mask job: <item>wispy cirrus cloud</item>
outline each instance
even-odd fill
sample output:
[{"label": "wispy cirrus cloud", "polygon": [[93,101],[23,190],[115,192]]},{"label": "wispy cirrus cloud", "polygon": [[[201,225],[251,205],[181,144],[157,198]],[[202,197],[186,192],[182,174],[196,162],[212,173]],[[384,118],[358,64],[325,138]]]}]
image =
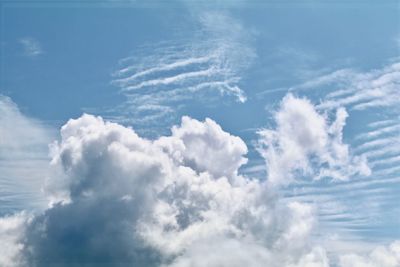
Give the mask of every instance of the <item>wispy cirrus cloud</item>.
[{"label": "wispy cirrus cloud", "polygon": [[44,52],[40,43],[39,42],[39,41],[34,38],[30,37],[25,37],[18,40],[21,45],[23,50],[23,54],[29,57],[36,57],[44,53]]},{"label": "wispy cirrus cloud", "polygon": [[364,74],[356,71],[345,70],[334,72],[341,75],[329,75],[325,77],[318,78],[320,84],[324,84],[330,80],[336,84],[340,82],[344,88],[330,93],[326,97],[320,104],[320,108],[325,109],[334,108],[340,106],[348,106],[356,110],[364,110],[370,108],[396,106],[399,102],[400,92],[399,94],[398,85],[400,81],[400,63],[396,62],[381,69],[373,70]]},{"label": "wispy cirrus cloud", "polygon": [[[71,120],[61,128],[61,141],[53,146],[52,167],[54,171],[48,180],[46,192],[54,196],[66,196],[62,203],[54,203],[43,211],[24,221],[24,215],[0,219],[0,237],[5,236],[8,247],[14,248],[5,255],[0,255],[0,262],[11,263],[7,266],[52,266],[56,263],[60,266],[69,266],[72,258],[81,265],[98,266],[99,260],[107,265],[118,263],[128,263],[143,266],[238,266],[247,265],[256,267],[267,263],[271,266],[299,266],[313,263],[328,266],[326,252],[308,242],[314,224],[313,207],[298,202],[282,203],[264,182],[238,175],[238,168],[246,162],[247,147],[241,139],[226,132],[215,122],[210,119],[199,121],[183,116],[181,124],[173,127],[170,135],[151,140],[140,137],[132,129],[89,115],[85,115],[75,120]],[[234,257],[226,257],[226,253],[234,249],[239,251]]]},{"label": "wispy cirrus cloud", "polygon": [[344,255],[340,257],[340,264],[343,266],[359,266],[378,267],[382,266],[393,267],[400,265],[400,242],[396,241],[387,246],[380,246],[376,248],[372,251],[365,257],[355,254],[350,254]]},{"label": "wispy cirrus cloud", "polygon": [[113,74],[112,84],[119,87],[122,94],[126,97],[126,101],[121,105],[112,109],[109,118],[122,122],[131,122],[138,128],[145,126],[149,129],[155,125],[166,124],[162,127],[169,126],[174,121],[176,112],[192,103],[200,103],[211,105],[213,101],[222,96],[229,96],[236,101],[242,103],[246,101],[246,95],[240,84],[242,73],[250,64],[254,55],[254,51],[251,46],[251,34],[236,20],[228,14],[223,12],[204,12],[195,15],[197,27],[190,36],[182,38],[177,36],[170,41],[162,42],[157,44],[145,46],[134,51],[134,55],[120,60],[120,67]]}]

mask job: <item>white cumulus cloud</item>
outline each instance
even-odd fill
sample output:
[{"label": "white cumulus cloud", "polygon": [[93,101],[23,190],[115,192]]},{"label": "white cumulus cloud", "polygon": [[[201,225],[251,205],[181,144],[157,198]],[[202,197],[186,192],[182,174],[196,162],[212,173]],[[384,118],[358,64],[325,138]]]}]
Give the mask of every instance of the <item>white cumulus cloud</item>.
[{"label": "white cumulus cloud", "polygon": [[345,180],[350,176],[358,173],[364,175],[370,175],[370,170],[364,157],[352,156],[347,144],[343,143],[342,138],[342,133],[346,118],[348,115],[344,108],[339,108],[336,112],[336,119],[330,123],[327,114],[322,114],[317,111],[315,107],[309,100],[295,97],[291,94],[287,94],[282,101],[279,109],[275,114],[276,129],[264,129],[259,131],[260,139],[260,146],[259,150],[266,160],[269,181],[274,184],[290,183],[294,176],[310,176],[314,179],[324,177],[331,177],[336,179]]},{"label": "white cumulus cloud", "polygon": [[10,98],[0,95],[0,214],[6,214],[17,210],[37,208],[46,205],[44,196],[40,191],[44,180],[48,174],[47,169],[49,164],[48,149],[48,143],[54,139],[54,132],[49,126],[24,115]]},{"label": "white cumulus cloud", "polygon": [[376,248],[368,255],[361,256],[356,254],[350,254],[344,255],[340,257],[340,266],[343,267],[349,266],[360,267],[395,267],[400,266],[400,241],[396,241],[387,246],[388,247],[383,246],[379,246]]},{"label": "white cumulus cloud", "polygon": [[[173,127],[171,136],[150,140],[142,138],[131,129],[117,124],[103,121],[100,117],[85,115],[78,119],[69,121],[61,130],[61,141],[52,145],[53,158],[51,163],[53,172],[46,184],[46,190],[52,197],[52,205],[25,224],[22,237],[11,240],[18,249],[18,256],[23,264],[31,266],[51,266],[56,263],[62,266],[69,266],[73,261],[90,266],[123,262],[148,266],[188,266],[227,266],[231,263],[259,266],[266,261],[272,266],[291,265],[296,266],[305,261],[320,261],[321,253],[316,253],[309,238],[314,223],[313,208],[308,205],[295,202],[287,204],[280,201],[264,182],[240,176],[237,170],[246,160],[247,147],[241,139],[224,132],[218,124],[207,118],[203,123],[185,116],[180,126]],[[242,251],[231,258],[224,257],[232,248]]]}]

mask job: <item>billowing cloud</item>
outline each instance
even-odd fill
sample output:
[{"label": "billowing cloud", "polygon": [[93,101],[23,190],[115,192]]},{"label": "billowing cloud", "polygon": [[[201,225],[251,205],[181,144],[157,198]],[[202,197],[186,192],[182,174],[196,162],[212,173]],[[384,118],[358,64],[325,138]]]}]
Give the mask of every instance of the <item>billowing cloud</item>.
[{"label": "billowing cloud", "polygon": [[[52,197],[52,205],[26,223],[23,237],[14,240],[20,250],[21,265],[38,266],[69,266],[75,262],[88,265],[124,263],[152,266],[166,265],[181,266],[192,264],[213,266],[228,265],[232,261],[257,267],[264,262],[270,262],[270,266],[275,266],[279,262],[295,266],[300,262],[312,260],[320,256],[308,256],[313,252],[308,238],[314,222],[313,209],[307,205],[295,202],[287,204],[281,202],[264,182],[240,176],[237,170],[246,160],[247,147],[242,140],[223,131],[220,126],[210,119],[201,122],[184,116],[180,126],[173,127],[171,136],[163,137],[153,141],[139,137],[133,130],[114,123],[105,122],[99,117],[84,115],[78,119],[69,121],[61,130],[61,141],[52,145],[52,175],[47,182],[46,190]],[[224,253],[232,249],[240,249],[241,253],[228,260]],[[207,253],[207,260],[202,256]]]},{"label": "billowing cloud", "polygon": [[374,249],[369,255],[363,256],[352,254],[344,255],[340,257],[340,266],[343,267],[347,266],[362,267],[393,267],[400,266],[400,241],[396,241],[387,246],[380,246]]},{"label": "billowing cloud", "polygon": [[[246,161],[247,146],[241,139],[226,132],[212,119],[201,121],[183,116],[181,124],[172,128],[171,135],[152,140],[141,137],[132,129],[88,114],[79,118],[69,120],[61,129],[61,140],[52,144],[51,172],[45,186],[50,202],[49,207],[34,215],[20,214],[0,219],[0,236],[7,249],[0,261],[5,266],[173,266],[216,266],[327,267],[333,264],[326,249],[318,245],[312,237],[316,224],[315,207],[298,201],[282,201],[276,190],[268,181],[262,181],[241,175],[238,170]],[[344,158],[349,163],[351,157],[341,139],[341,133],[346,115],[345,110],[338,110],[335,121],[328,123],[325,117],[317,113],[309,101],[288,95],[284,100],[276,116],[278,126],[275,134],[280,134],[279,149],[285,149],[285,142],[293,142],[293,146],[302,153],[301,157],[287,156],[306,161],[311,154],[315,154],[331,167],[336,165],[329,162]],[[395,242],[389,249],[378,249],[365,259],[354,255],[344,256],[337,262],[343,265],[349,262],[367,262],[379,259],[385,267],[393,263],[398,249]],[[281,165],[291,171],[299,165]],[[290,127],[298,128],[297,134],[290,135]],[[268,163],[270,155],[266,152],[265,156]]]},{"label": "billowing cloud", "polygon": [[259,150],[265,158],[267,164],[268,178],[272,184],[289,183],[293,179],[294,175],[300,176],[308,176],[316,179],[324,177],[331,177],[336,179],[345,180],[355,174],[370,175],[370,170],[364,157],[352,156],[348,146],[342,142],[342,133],[345,122],[348,115],[345,109],[341,108],[337,109],[335,120],[330,124],[326,114],[320,114],[309,100],[294,97],[292,94],[288,94],[282,101],[280,109],[275,114],[276,129],[264,129],[259,131],[260,139],[260,146]]},{"label": "billowing cloud", "polygon": [[[388,229],[395,229],[400,222],[397,218],[398,210],[397,199],[398,191],[400,163],[400,145],[399,132],[400,128],[399,105],[399,58],[392,58],[384,65],[370,70],[350,69],[342,69],[310,80],[301,85],[289,89],[300,95],[306,95],[314,100],[315,108],[319,114],[323,115],[327,114],[327,122],[336,120],[334,115],[335,111],[345,108],[349,118],[345,121],[351,125],[346,126],[344,140],[351,145],[348,150],[350,158],[362,160],[366,158],[372,174],[367,177],[350,169],[341,167],[333,173],[329,168],[321,173],[325,176],[334,176],[340,174],[333,184],[327,180],[304,180],[289,186],[285,193],[291,200],[295,199],[306,202],[317,202],[319,207],[319,221],[330,231],[340,236],[352,239],[354,243],[358,243],[360,237],[374,236],[376,242],[387,235]],[[353,250],[342,246],[338,246],[339,250]],[[352,166],[363,166],[357,163]],[[316,167],[316,173],[321,171]],[[299,177],[297,172],[293,177]],[[349,178],[345,180],[340,177]]]},{"label": "billowing cloud", "polygon": [[0,217],[0,255],[0,266],[6,267],[11,266],[18,266],[22,263],[21,258],[23,247],[22,240],[24,232],[24,228],[27,223],[29,218],[27,214],[23,213],[19,213],[12,215],[8,216]]}]

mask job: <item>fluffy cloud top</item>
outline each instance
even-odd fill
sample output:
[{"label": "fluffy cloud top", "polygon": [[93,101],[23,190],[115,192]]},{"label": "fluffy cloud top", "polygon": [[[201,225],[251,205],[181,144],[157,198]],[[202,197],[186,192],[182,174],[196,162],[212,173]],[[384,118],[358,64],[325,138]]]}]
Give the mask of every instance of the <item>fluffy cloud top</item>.
[{"label": "fluffy cloud top", "polygon": [[183,117],[181,127],[172,127],[172,136],[160,138],[157,142],[170,155],[180,164],[190,167],[199,172],[207,172],[216,177],[232,177],[236,175],[239,167],[248,161],[244,156],[247,152],[247,148],[245,144],[241,139],[223,131],[220,126],[210,119],[206,119],[204,123],[191,119],[188,117]]},{"label": "fluffy cloud top", "polygon": [[275,114],[276,129],[266,129],[259,131],[260,138],[260,148],[259,150],[266,160],[269,181],[274,184],[285,184],[290,183],[296,173],[297,176],[310,176],[314,178],[329,177],[343,180],[354,174],[370,175],[370,171],[365,158],[357,157],[351,155],[348,145],[344,144],[342,140],[342,133],[345,122],[348,115],[344,108],[339,108],[336,113],[336,119],[330,124],[327,118],[327,114],[319,114],[310,101],[306,99],[297,98],[289,93],[282,101],[280,109]]},{"label": "fluffy cloud top", "polygon": [[[247,147],[242,140],[223,131],[219,125],[208,118],[203,122],[184,117],[180,126],[173,127],[171,136],[152,141],[139,137],[133,130],[114,123],[105,122],[99,117],[84,115],[78,119],[69,121],[61,130],[61,141],[53,145],[52,167],[54,172],[47,182],[47,191],[52,197],[52,205],[42,213],[33,217],[20,232],[25,234],[15,240],[19,252],[20,266],[70,266],[76,263],[92,266],[119,264],[150,266],[168,265],[175,266],[216,266],[233,264],[257,266],[267,262],[272,266],[282,266],[278,262],[296,266],[297,262],[316,258],[307,254],[314,253],[308,243],[308,237],[313,224],[312,207],[295,202],[288,205],[279,202],[265,184],[238,175],[238,169],[246,160]],[[240,253],[229,259],[225,256],[231,249],[239,249]]]},{"label": "fluffy cloud top", "polygon": [[[137,135],[134,130],[90,115],[84,115],[77,119],[68,121],[61,129],[61,140],[52,145],[52,172],[46,184],[46,190],[51,200],[50,206],[42,212],[31,217],[24,214],[0,219],[0,237],[6,249],[0,257],[1,266],[173,266],[245,266],[296,267],[330,267],[327,251],[313,243],[311,236],[315,223],[314,208],[308,204],[281,201],[268,182],[241,176],[237,169],[246,162],[247,147],[241,139],[222,130],[218,124],[208,118],[202,122],[184,116],[181,125],[172,128],[172,134],[155,140],[148,140]],[[331,168],[337,160],[344,158],[343,162],[353,162],[341,140],[341,134],[346,115],[343,109],[338,111],[336,120],[329,125],[323,116],[318,114],[308,101],[289,96],[284,99],[281,109],[276,116],[278,126],[276,131],[265,132],[267,149],[264,154],[269,165],[274,157],[281,176],[286,168],[290,173],[297,168],[307,170],[312,164],[308,162],[310,155],[317,155],[320,162],[327,162]],[[395,242],[390,249],[379,249],[368,258],[353,255],[343,256],[340,260],[341,267],[347,264],[384,264],[380,266],[395,266],[398,262],[398,246]],[[296,153],[284,151],[293,146]]]},{"label": "fluffy cloud top", "polygon": [[24,54],[27,56],[32,57],[36,57],[43,53],[43,51],[41,45],[36,39],[30,37],[20,38],[19,43],[22,45]]}]

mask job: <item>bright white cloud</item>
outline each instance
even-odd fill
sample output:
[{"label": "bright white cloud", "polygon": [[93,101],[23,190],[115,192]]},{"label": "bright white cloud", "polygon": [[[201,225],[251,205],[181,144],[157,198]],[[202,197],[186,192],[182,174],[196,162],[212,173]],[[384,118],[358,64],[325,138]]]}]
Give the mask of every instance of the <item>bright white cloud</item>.
[{"label": "bright white cloud", "polygon": [[274,184],[289,183],[295,175],[311,176],[314,180],[323,177],[331,177],[336,179],[345,180],[350,176],[358,173],[364,175],[369,175],[370,171],[365,158],[351,156],[348,145],[344,144],[342,140],[342,132],[345,125],[345,121],[348,115],[344,108],[339,108],[336,113],[336,119],[330,124],[326,114],[320,114],[309,100],[305,99],[297,98],[289,93],[282,101],[280,108],[275,115],[276,129],[272,130],[268,129],[259,130],[260,140],[260,146],[259,150],[266,160],[269,181]]},{"label": "bright white cloud", "polygon": [[[241,139],[226,132],[214,120],[199,121],[183,116],[181,124],[173,127],[170,135],[151,140],[140,137],[134,130],[90,115],[84,115],[78,119],[70,120],[61,128],[61,140],[52,144],[51,172],[45,188],[51,202],[50,207],[30,218],[24,214],[0,219],[0,237],[7,248],[0,260],[5,266],[53,266],[56,262],[61,266],[69,266],[72,260],[88,266],[121,262],[142,266],[219,266],[328,267],[337,260],[328,258],[329,249],[317,245],[312,233],[316,228],[316,207],[296,201],[281,200],[268,182],[241,176],[237,171],[246,161],[247,147]],[[354,162],[348,148],[342,141],[342,132],[347,114],[344,109],[339,109],[334,120],[329,122],[327,115],[320,115],[309,101],[287,95],[275,116],[277,128],[261,135],[263,144],[268,145],[263,152],[268,164],[273,157],[295,161],[274,166],[277,171],[274,175],[286,173],[293,175],[300,165],[301,170],[320,173],[311,169],[319,165],[309,160],[316,156],[318,164],[327,163],[319,169],[333,169],[345,174],[348,170],[341,165]],[[371,264],[365,266],[396,266],[398,245],[394,244],[388,248],[378,248],[369,256],[345,255],[337,261],[344,266],[349,263],[360,264]],[[286,154],[290,147],[294,148],[297,154]],[[272,178],[270,171],[269,180],[281,182]]]},{"label": "bright white cloud", "polygon": [[356,267],[395,267],[400,266],[400,241],[395,241],[386,247],[380,246],[374,249],[370,254],[365,256],[361,256],[356,254],[350,254],[344,255],[340,257],[340,266],[343,267],[351,266]]},{"label": "bright white cloud", "polygon": [[[350,158],[367,159],[371,174],[367,177],[356,175],[351,179],[328,183],[324,181],[302,181],[284,191],[291,200],[299,200],[309,202],[318,202],[320,207],[327,204],[328,210],[319,213],[321,224],[332,232],[343,233],[355,242],[359,242],[359,237],[371,234],[381,237],[383,233],[387,234],[387,229],[397,222],[392,219],[397,213],[396,196],[398,196],[400,143],[398,136],[400,127],[399,120],[399,58],[392,58],[389,63],[379,68],[366,71],[354,69],[342,69],[306,82],[301,85],[290,89],[302,94],[313,95],[321,100],[315,104],[316,110],[321,114],[326,114],[330,115],[343,107],[349,112],[352,124],[347,130],[346,141],[353,146],[348,148]],[[323,175],[334,176],[337,170],[332,175],[330,170],[325,170]],[[343,173],[354,173],[355,169],[350,168]],[[371,232],[365,233],[367,227]]]},{"label": "bright white cloud", "polygon": [[[231,263],[258,266],[264,262],[269,262],[271,266],[301,266],[305,262],[324,262],[323,253],[313,249],[309,237],[314,224],[313,209],[308,205],[295,202],[287,204],[280,201],[265,183],[238,175],[237,169],[246,162],[247,147],[242,140],[223,131],[219,125],[207,118],[203,123],[184,116],[180,126],[173,127],[171,136],[163,137],[153,141],[141,138],[133,130],[114,123],[104,122],[101,118],[84,115],[76,120],[70,120],[61,130],[61,141],[52,145],[52,163],[53,174],[47,182],[47,192],[52,195],[52,206],[26,224],[23,239],[16,238],[10,241],[22,251],[18,256],[29,265],[51,266],[54,262],[67,262],[72,258],[82,263],[127,261],[136,264],[150,266],[168,265],[181,266],[188,264],[215,266],[226,266]],[[225,257],[225,253],[237,247],[241,252],[230,258]],[[68,197],[61,203],[54,202],[59,196]],[[209,257],[204,258],[205,251]]]},{"label": "bright white cloud", "polygon": [[28,222],[28,216],[24,213],[19,213],[12,216],[8,216],[0,217],[0,255],[0,266],[5,267],[10,267],[17,266],[22,264],[21,254],[24,247],[22,243],[21,238],[23,238],[25,224]]},{"label": "bright white cloud", "polygon": [[174,126],[172,129],[172,136],[161,138],[157,143],[164,147],[166,151],[180,163],[190,167],[195,170],[202,172],[206,171],[216,177],[225,176],[229,178],[235,176],[240,166],[248,161],[242,156],[247,154],[247,148],[245,144],[241,139],[223,131],[220,126],[210,119],[206,119],[204,123],[191,119],[188,117],[183,117],[181,127]]}]

